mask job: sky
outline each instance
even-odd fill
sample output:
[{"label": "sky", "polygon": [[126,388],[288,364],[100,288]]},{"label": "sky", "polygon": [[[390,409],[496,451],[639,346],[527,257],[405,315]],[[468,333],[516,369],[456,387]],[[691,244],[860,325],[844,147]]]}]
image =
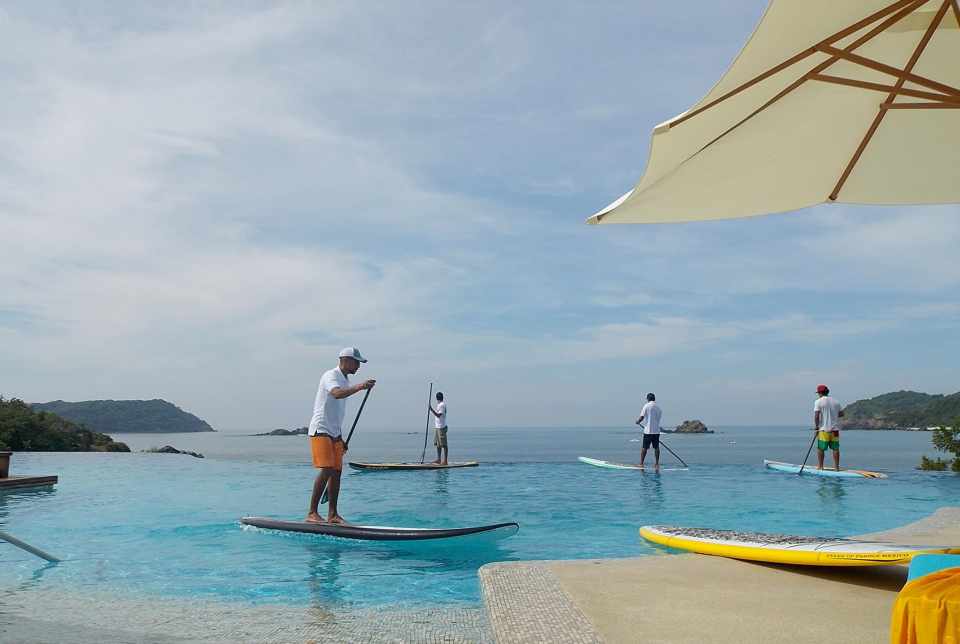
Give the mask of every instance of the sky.
[{"label": "sky", "polygon": [[0,394],[30,401],[165,398],[224,431],[302,426],[308,422],[318,381],[343,346],[355,345],[370,359],[357,376],[378,379],[362,421],[371,428],[405,431],[423,427],[429,382],[446,393],[450,427],[631,426],[648,391],[656,392],[667,426],[695,417],[708,424],[808,425],[817,383],[825,382],[843,403],[902,388],[942,394],[960,390],[956,359],[960,352],[960,206],[864,207],[833,205],[746,220],[650,226],[586,226],[583,220],[631,188],[644,171],[652,127],[696,103],[725,71],[766,8],[763,0],[674,4],[660,2],[491,2],[250,2],[12,2],[0,12],[0,349]]}]

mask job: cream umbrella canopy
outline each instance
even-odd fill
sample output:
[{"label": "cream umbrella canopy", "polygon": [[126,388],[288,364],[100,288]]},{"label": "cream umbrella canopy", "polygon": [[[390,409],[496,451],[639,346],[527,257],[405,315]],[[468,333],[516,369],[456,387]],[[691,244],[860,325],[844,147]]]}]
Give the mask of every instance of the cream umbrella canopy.
[{"label": "cream umbrella canopy", "polygon": [[654,128],[647,170],[635,188],[587,220],[591,223],[660,223],[736,218],[788,211],[826,202],[869,204],[927,204],[960,202],[960,5],[956,0],[771,0],[764,16],[731,67],[710,92],[690,110]]}]

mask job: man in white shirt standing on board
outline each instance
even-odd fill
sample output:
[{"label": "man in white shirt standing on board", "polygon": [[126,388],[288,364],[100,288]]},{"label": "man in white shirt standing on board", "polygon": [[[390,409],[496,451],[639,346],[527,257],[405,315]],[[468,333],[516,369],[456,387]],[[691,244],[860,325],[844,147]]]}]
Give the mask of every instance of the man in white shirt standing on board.
[{"label": "man in white shirt standing on board", "polygon": [[370,379],[356,385],[350,385],[348,376],[357,373],[361,363],[368,362],[355,347],[347,347],[340,351],[338,367],[325,372],[321,379],[315,400],[313,413],[308,430],[314,467],[320,470],[315,480],[306,522],[324,523],[324,519],[318,514],[318,507],[324,488],[328,491],[329,500],[327,522],[337,524],[347,524],[339,514],[337,506],[342,468],[342,459],[346,449],[341,432],[346,406],[346,398],[360,391],[372,389],[377,381]]},{"label": "man in white shirt standing on board", "polygon": [[635,423],[639,425],[646,419],[646,425],[644,428],[639,467],[643,468],[648,448],[652,445],[654,449],[655,457],[655,471],[660,472],[660,447],[659,443],[660,435],[660,424],[662,413],[661,408],[657,405],[654,393],[648,393],[646,397],[648,402],[643,407],[639,418]]},{"label": "man in white shirt standing on board", "polygon": [[[437,392],[436,395],[437,404],[436,409],[429,407],[430,412],[435,416],[435,438],[434,443],[437,450],[437,459],[432,463],[443,465],[448,465],[448,442],[447,435],[448,429],[446,417],[447,413],[446,403],[444,401],[444,396],[442,392]],[[441,451],[444,453],[441,460]]]},{"label": "man in white shirt standing on board", "polygon": [[817,432],[818,469],[822,470],[824,466],[824,460],[825,450],[829,448],[833,453],[834,467],[835,471],[840,471],[840,460],[839,441],[840,437],[839,424],[839,418],[843,417],[844,413],[841,409],[840,403],[830,396],[829,388],[825,384],[821,384],[817,386],[817,398],[814,408],[814,431]]}]

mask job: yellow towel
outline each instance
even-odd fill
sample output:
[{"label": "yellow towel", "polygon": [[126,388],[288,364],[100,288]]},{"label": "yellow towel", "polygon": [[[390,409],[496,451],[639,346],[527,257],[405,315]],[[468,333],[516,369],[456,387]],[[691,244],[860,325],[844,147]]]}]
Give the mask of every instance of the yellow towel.
[{"label": "yellow towel", "polygon": [[890,644],[960,644],[960,568],[949,568],[918,578],[906,584],[898,595],[892,612]]}]

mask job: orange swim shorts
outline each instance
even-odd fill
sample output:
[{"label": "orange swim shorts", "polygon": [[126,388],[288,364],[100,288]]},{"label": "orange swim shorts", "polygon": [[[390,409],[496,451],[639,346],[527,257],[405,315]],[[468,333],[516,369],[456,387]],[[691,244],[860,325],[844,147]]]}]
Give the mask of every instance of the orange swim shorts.
[{"label": "orange swim shorts", "polygon": [[332,468],[338,471],[342,471],[342,461],[344,453],[344,443],[340,438],[334,439],[328,435],[324,434],[320,434],[310,437],[312,457],[314,467],[319,468]]}]

